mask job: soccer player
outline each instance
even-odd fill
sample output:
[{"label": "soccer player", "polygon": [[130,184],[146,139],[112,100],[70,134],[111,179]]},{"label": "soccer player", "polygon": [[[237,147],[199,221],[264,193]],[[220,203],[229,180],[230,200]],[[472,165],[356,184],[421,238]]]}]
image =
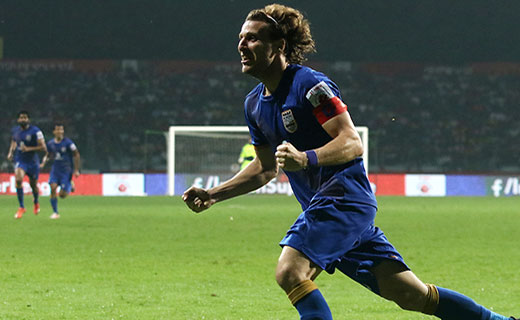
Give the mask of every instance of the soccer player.
[{"label": "soccer player", "polygon": [[36,216],[40,212],[40,207],[38,199],[39,195],[38,179],[39,175],[39,160],[38,151],[47,153],[44,137],[42,131],[37,127],[30,124],[30,119],[28,111],[20,111],[17,116],[17,121],[18,125],[12,129],[12,133],[11,144],[8,152],[7,159],[11,162],[14,158],[15,166],[15,174],[16,188],[19,205],[19,208],[15,214],[15,219],[20,219],[26,211],[24,204],[23,180],[26,174],[28,176],[33,195],[34,203],[33,211]]},{"label": "soccer player", "polygon": [[76,146],[73,141],[64,135],[64,124],[58,123],[54,125],[53,133],[55,137],[47,143],[48,154],[45,155],[42,161],[41,167],[43,168],[50,158],[54,159],[49,179],[51,190],[50,202],[53,209],[53,214],[49,217],[52,219],[57,219],[61,217],[58,211],[58,202],[57,193],[58,185],[60,188],[59,196],[65,199],[72,189],[72,176],[79,177],[80,173],[80,154]]},{"label": "soccer player", "polygon": [[299,313],[302,319],[333,319],[329,307],[314,281],[323,270],[331,274],[337,269],[382,297],[395,302],[403,309],[425,313],[443,319],[466,320],[499,320],[509,319],[487,309],[465,296],[450,290],[421,282],[408,267],[399,253],[387,239],[381,230],[374,225],[377,203],[364,169],[362,144],[346,106],[342,101],[338,87],[327,76],[310,68],[300,65],[306,53],[314,51],[314,44],[307,21],[297,9],[274,4],[250,12],[242,26],[239,36],[238,49],[241,58],[242,72],[257,78],[260,82],[245,99],[245,115],[257,156],[251,164],[224,183],[211,189],[192,187],[185,191],[182,198],[190,209],[197,212],[207,209],[216,203],[254,190],[264,185],[277,175],[279,167],[286,172],[295,195],[303,210],[280,244],[282,248],[276,271],[276,280]]},{"label": "soccer player", "polygon": [[254,147],[251,142],[250,138],[249,141],[242,147],[241,152],[239,156],[238,162],[240,166],[240,170],[243,170],[254,158],[256,154],[255,153]]}]

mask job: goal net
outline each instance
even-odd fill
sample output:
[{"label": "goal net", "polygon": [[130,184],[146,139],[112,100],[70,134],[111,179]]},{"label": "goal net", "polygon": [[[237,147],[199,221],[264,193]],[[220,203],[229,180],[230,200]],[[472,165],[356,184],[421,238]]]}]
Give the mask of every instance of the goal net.
[{"label": "goal net", "polygon": [[[168,134],[168,195],[181,195],[185,189],[192,185],[207,188],[215,186],[231,177],[238,172],[240,167],[238,160],[243,146],[249,142],[249,132],[247,126],[170,126]],[[356,127],[362,139],[365,152],[363,156],[365,165],[368,173],[368,127]]]}]

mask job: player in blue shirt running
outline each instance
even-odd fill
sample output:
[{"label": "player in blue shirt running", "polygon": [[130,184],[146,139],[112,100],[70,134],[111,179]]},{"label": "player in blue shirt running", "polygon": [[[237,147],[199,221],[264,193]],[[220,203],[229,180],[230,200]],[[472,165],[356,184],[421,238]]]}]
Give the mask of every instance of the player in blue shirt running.
[{"label": "player in blue shirt running", "polygon": [[26,174],[28,176],[34,199],[34,205],[33,210],[34,214],[39,214],[40,208],[38,199],[39,195],[38,179],[39,175],[39,160],[38,151],[47,153],[44,137],[42,131],[37,127],[30,124],[30,119],[28,111],[20,111],[17,116],[17,120],[18,126],[14,127],[11,132],[11,144],[6,158],[10,161],[14,160],[15,164],[15,176],[17,195],[19,203],[19,208],[15,214],[15,219],[20,219],[26,211],[24,204],[23,180]]},{"label": "player in blue shirt running", "polygon": [[314,51],[314,44],[308,23],[298,10],[275,4],[250,12],[240,30],[238,48],[241,58],[242,72],[258,79],[261,83],[249,93],[245,101],[245,115],[257,156],[248,166],[223,184],[208,190],[191,186],[183,195],[183,199],[191,210],[199,213],[216,203],[254,190],[264,185],[277,175],[279,167],[285,171],[303,211],[280,244],[283,248],[277,265],[276,280],[300,314],[301,319],[333,319],[330,310],[314,281],[323,270],[331,274],[337,269],[382,297],[395,302],[403,309],[434,315],[442,319],[465,320],[501,320],[508,319],[477,304],[468,297],[447,289],[424,283],[415,276],[380,229],[374,226],[377,204],[366,174],[361,156],[363,152],[362,143],[336,85],[322,73],[301,65],[306,53]]},{"label": "player in blue shirt running", "polygon": [[58,185],[60,188],[59,197],[64,198],[72,191],[72,177],[79,177],[80,173],[80,154],[76,146],[72,140],[64,136],[64,124],[58,123],[54,125],[53,133],[55,137],[47,143],[48,154],[43,159],[41,165],[42,169],[51,157],[54,160],[49,178],[49,182],[51,189],[51,195],[50,200],[53,210],[53,214],[49,217],[52,219],[56,219],[60,218],[58,210],[58,202],[57,193]]}]

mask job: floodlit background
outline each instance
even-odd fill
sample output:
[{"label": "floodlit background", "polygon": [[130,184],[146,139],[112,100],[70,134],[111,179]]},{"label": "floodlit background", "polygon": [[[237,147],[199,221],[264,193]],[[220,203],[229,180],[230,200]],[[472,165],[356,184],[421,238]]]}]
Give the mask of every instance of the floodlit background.
[{"label": "floodlit background", "polygon": [[[0,150],[7,152],[10,128],[19,109],[29,109],[33,121],[50,139],[53,120],[65,121],[67,134],[76,141],[82,153],[85,172],[160,172],[166,170],[165,140],[158,132],[166,131],[169,125],[243,125],[243,98],[257,81],[239,73],[239,58],[236,50],[238,33],[246,13],[267,3],[259,1],[64,1],[0,1],[0,32],[3,53],[0,62],[0,104],[1,122]],[[317,53],[309,56],[308,64],[324,72],[338,83],[355,123],[370,128],[370,168],[372,173],[408,172],[421,173],[520,173],[519,116],[520,42],[515,41],[520,30],[520,3],[513,1],[279,1],[296,7],[307,15],[316,41]],[[0,170],[8,172],[8,164],[2,158]]]}]

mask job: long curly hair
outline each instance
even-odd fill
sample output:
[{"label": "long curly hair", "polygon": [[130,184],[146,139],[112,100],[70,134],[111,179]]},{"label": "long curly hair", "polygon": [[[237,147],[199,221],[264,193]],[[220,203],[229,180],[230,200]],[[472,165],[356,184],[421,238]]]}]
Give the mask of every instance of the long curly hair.
[{"label": "long curly hair", "polygon": [[271,35],[273,39],[286,39],[285,55],[289,63],[294,64],[300,64],[306,60],[305,54],[315,52],[315,44],[310,31],[310,25],[308,21],[299,10],[279,4],[270,4],[263,8],[250,11],[246,18],[246,21],[250,20],[257,21],[263,21],[269,24]]}]

